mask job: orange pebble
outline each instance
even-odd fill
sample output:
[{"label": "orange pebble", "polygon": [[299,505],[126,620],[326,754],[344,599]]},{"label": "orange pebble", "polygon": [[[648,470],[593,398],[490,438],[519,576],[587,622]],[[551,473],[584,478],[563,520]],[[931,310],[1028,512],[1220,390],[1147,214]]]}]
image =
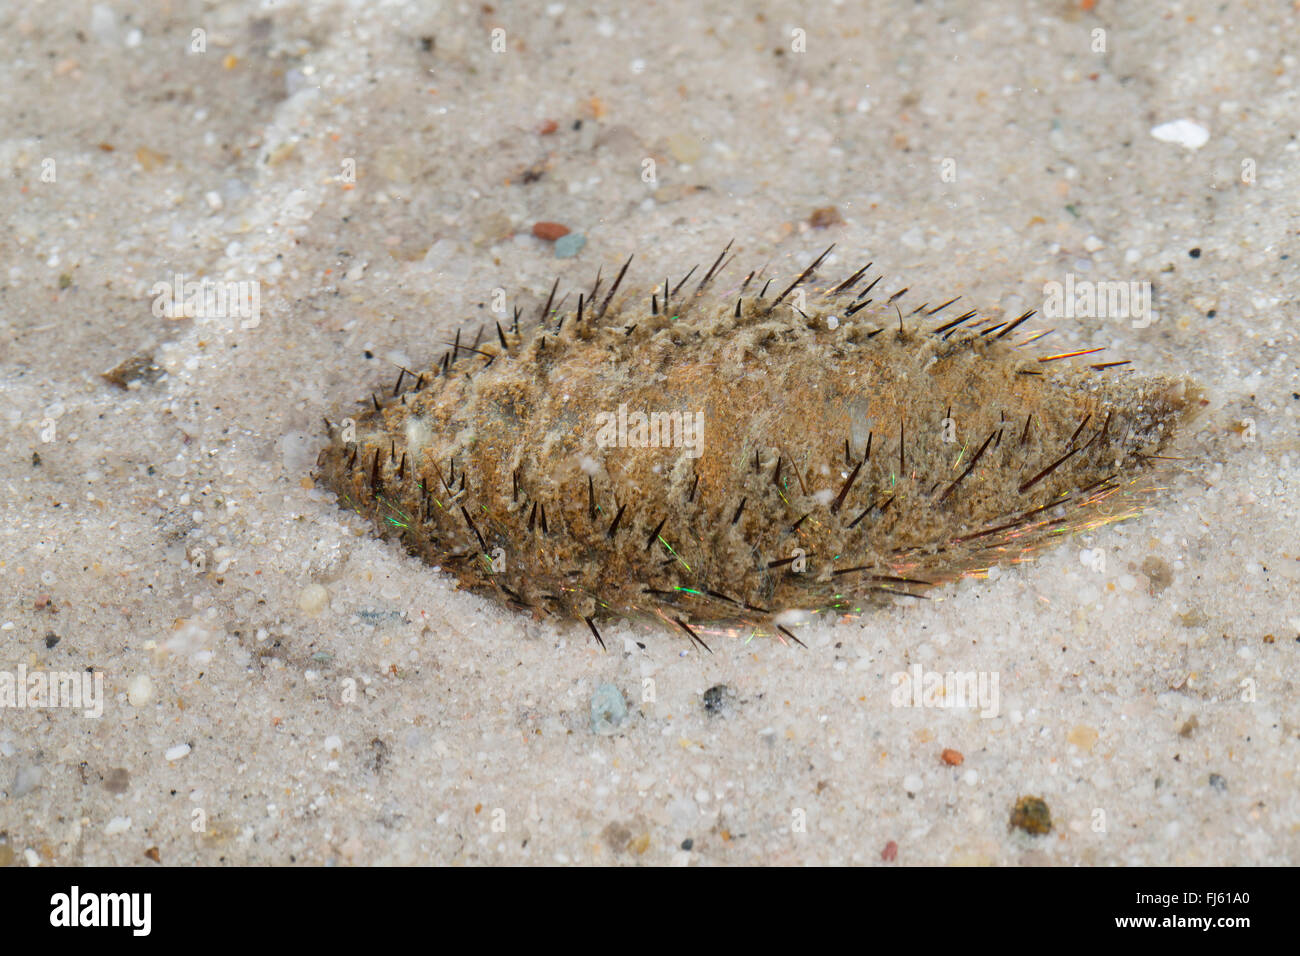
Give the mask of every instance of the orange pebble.
[{"label": "orange pebble", "polygon": [[538,238],[549,241],[554,241],[568,234],[571,230],[566,226],[562,224],[554,222],[536,222],[532,228],[532,234]]}]

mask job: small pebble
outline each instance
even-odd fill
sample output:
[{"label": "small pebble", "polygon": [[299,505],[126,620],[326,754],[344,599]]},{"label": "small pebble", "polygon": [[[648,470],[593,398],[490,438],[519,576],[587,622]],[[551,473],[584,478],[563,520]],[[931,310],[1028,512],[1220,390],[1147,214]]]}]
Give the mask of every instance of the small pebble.
[{"label": "small pebble", "polygon": [[1077,725],[1070,730],[1067,736],[1067,742],[1085,752],[1090,752],[1098,737],[1098,731],[1088,725]]},{"label": "small pebble", "polygon": [[1225,778],[1217,773],[1213,773],[1209,775],[1209,785],[1214,789],[1220,792],[1227,792],[1228,786]]},{"label": "small pebble", "polygon": [[576,256],[586,243],[586,237],[580,233],[570,233],[561,237],[555,243],[555,254],[557,258],[570,258]]},{"label": "small pebble", "polygon": [[1193,121],[1186,119],[1180,119],[1155,126],[1150,132],[1153,137],[1162,142],[1174,143],[1192,150],[1198,149],[1206,144],[1210,137],[1209,131],[1203,126]]},{"label": "small pebble", "polygon": [[13,798],[19,798],[33,791],[40,786],[43,775],[41,767],[34,765],[25,765],[18,768],[15,775],[12,793]]},{"label": "small pebble", "polygon": [[612,684],[604,683],[597,687],[590,700],[590,726],[593,733],[600,735],[611,735],[626,721],[628,714],[627,704],[620,690]]},{"label": "small pebble", "polygon": [[685,838],[681,844],[681,849],[688,852],[693,849],[693,839],[689,838]]},{"label": "small pebble", "polygon": [[190,753],[192,748],[189,744],[179,744],[171,747],[166,750],[164,756],[167,761],[175,761],[184,758]]},{"label": "small pebble", "polygon": [[809,219],[809,224],[814,228],[825,228],[845,222],[836,206],[828,206],[814,209]]},{"label": "small pebble", "polygon": [[892,862],[896,861],[898,853],[898,844],[892,840],[887,842],[881,853],[881,859],[886,862]]},{"label": "small pebble", "polygon": [[128,685],[127,694],[130,705],[134,707],[142,707],[149,703],[153,696],[153,682],[147,674],[141,674],[133,677]]},{"label": "small pebble", "polygon": [[962,753],[954,749],[946,748],[941,752],[941,758],[944,763],[950,766],[959,766],[964,762],[964,757]]},{"label": "small pebble", "polygon": [[729,706],[733,693],[727,685],[720,684],[709,688],[703,695],[703,706],[707,713],[718,715]]},{"label": "small pebble", "polygon": [[129,830],[132,822],[130,817],[122,817],[118,816],[111,819],[105,827],[104,831],[106,835],[115,835]]},{"label": "small pebble", "polygon": [[698,137],[688,132],[677,132],[667,136],[667,145],[670,153],[678,163],[693,163],[698,160],[702,152],[702,143]]},{"label": "small pebble", "polygon": [[1022,796],[1017,801],[1010,817],[1010,826],[1018,828],[1031,835],[1043,835],[1049,833],[1052,827],[1049,808],[1043,799],[1035,796]]},{"label": "small pebble", "polygon": [[129,772],[125,767],[112,768],[105,777],[104,782],[104,786],[107,791],[114,794],[121,794],[126,792],[129,787]]},{"label": "small pebble", "polygon": [[1168,563],[1156,555],[1149,555],[1143,561],[1141,567],[1142,573],[1148,578],[1148,593],[1153,596],[1159,594],[1171,584],[1173,579],[1173,573]]},{"label": "small pebble", "polygon": [[533,224],[532,233],[535,237],[548,241],[555,241],[569,234],[571,230],[566,226],[560,223],[543,221]]},{"label": "small pebble", "polygon": [[317,614],[327,606],[328,600],[328,590],[320,584],[311,584],[304,588],[299,595],[298,603],[301,610],[309,614]]}]

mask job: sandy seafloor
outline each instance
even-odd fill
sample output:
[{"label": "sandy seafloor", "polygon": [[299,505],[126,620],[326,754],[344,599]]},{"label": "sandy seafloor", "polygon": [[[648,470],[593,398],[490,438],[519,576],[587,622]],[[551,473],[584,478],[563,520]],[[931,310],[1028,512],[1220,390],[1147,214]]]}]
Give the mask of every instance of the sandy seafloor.
[{"label": "sandy seafloor", "polygon": [[[0,14],[0,671],[100,670],[107,698],[99,720],[64,709],[0,709],[0,864],[165,864],[1285,864],[1300,860],[1300,543],[1297,539],[1300,249],[1300,9],[1285,3],[897,2],[858,4],[578,3],[5,3]],[[802,629],[807,651],[764,639],[715,642],[712,656],[687,651],[682,635],[609,621],[602,654],[583,627],[533,621],[472,595],[376,536],[308,478],[325,426],[374,386],[440,356],[456,327],[491,315],[493,289],[534,310],[557,274],[570,289],[637,253],[633,275],[648,283],[710,259],[733,236],[742,262],[790,275],[835,240],[828,278],[867,262],[932,303],[959,293],[989,312],[1039,306],[1047,280],[1150,281],[1159,320],[1142,329],[1112,316],[1057,321],[1053,342],[1199,380],[1212,402],[1176,450],[1163,491],[1140,518],[1073,537],[1034,561],[861,617]],[[260,283],[260,322],[155,316],[149,288],[175,274]],[[914,668],[999,675],[999,712],[891,706],[892,674]],[[631,714],[612,736],[592,733],[589,700],[602,682],[621,689]],[[1046,800],[1054,828],[1043,837],[1008,828],[1012,805],[1025,794]],[[535,221],[560,221],[587,240],[573,259],[529,233]],[[122,390],[100,374],[142,356],[166,374]],[[1182,119],[1206,130],[1204,144],[1159,141],[1151,130]],[[831,205],[844,222],[813,229],[812,210]],[[705,690],[728,686],[718,713],[704,708]]]}]

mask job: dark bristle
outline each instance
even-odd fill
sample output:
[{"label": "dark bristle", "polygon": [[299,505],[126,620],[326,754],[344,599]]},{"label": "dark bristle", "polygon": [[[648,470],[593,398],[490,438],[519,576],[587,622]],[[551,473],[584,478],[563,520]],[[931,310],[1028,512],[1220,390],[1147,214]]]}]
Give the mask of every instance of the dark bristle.
[{"label": "dark bristle", "polygon": [[929,311],[925,314],[932,316],[958,301],[962,296],[958,295]]},{"label": "dark bristle", "polygon": [[1004,328],[996,337],[1001,339],[1035,314],[1037,310],[1030,310],[1025,312],[1019,317]]},{"label": "dark bristle", "polygon": [[647,552],[652,548],[667,520],[666,514],[655,527],[648,537],[645,549]]},{"label": "dark bristle", "polygon": [[807,649],[807,645],[796,637],[792,632],[782,625],[776,625],[777,629],[801,647]]},{"label": "dark bristle", "polygon": [[672,289],[672,294],[677,295],[683,285],[688,281],[690,277],[698,268],[698,262],[686,274]]},{"label": "dark bristle", "polygon": [[822,252],[774,301],[768,309],[769,313],[777,307],[793,290],[810,276],[832,250],[836,244],[833,243]]},{"label": "dark bristle", "polygon": [[747,497],[743,497],[732,518],[731,525],[734,526],[739,520],[744,510],[747,501]]},{"label": "dark bristle", "polygon": [[698,644],[711,654],[713,653],[708,646],[685,621],[679,617],[674,619],[677,624],[683,629],[694,642]]},{"label": "dark bristle", "polygon": [[857,295],[856,299],[861,299],[868,295],[871,291],[884,277],[882,274],[875,279]]},{"label": "dark bristle", "polygon": [[1067,447],[1073,446],[1076,441],[1091,417],[1090,413],[1085,415],[1085,416],[1076,429],[1067,443]]},{"label": "dark bristle", "polygon": [[623,503],[619,508],[613,521],[608,529],[606,537],[610,539],[614,539],[618,526],[627,507],[627,503]]},{"label": "dark bristle", "polygon": [[851,530],[857,526],[875,506],[873,504],[864,509],[847,527]]},{"label": "dark bristle", "polygon": [[[837,514],[842,506],[860,471],[864,462],[859,462],[850,474],[839,494],[830,507],[831,514]],[[846,443],[846,453],[847,451],[847,441]]]},{"label": "dark bristle", "polygon": [[861,279],[870,268],[873,263],[870,262],[864,266],[829,292],[827,296],[834,296],[848,290]]},{"label": "dark bristle", "polygon": [[555,295],[558,289],[559,277],[557,276],[550,292],[548,298],[542,308],[538,318],[539,324],[545,322],[550,312],[551,306],[554,300]]},{"label": "dark bristle", "polygon": [[698,296],[719,270],[719,266],[731,248],[734,242],[734,237],[724,248],[705,275],[697,287],[694,294]]},{"label": "dark bristle", "polygon": [[954,329],[968,320],[977,314],[976,310],[972,310],[933,330],[932,334],[939,335]]},{"label": "dark bristle", "polygon": [[607,652],[606,646],[591,617],[584,617],[584,620],[590,629],[593,636],[603,651]]},{"label": "dark bristle", "polygon": [[1034,412],[1030,412],[1030,414],[1024,416],[1024,430],[1021,434],[1021,445],[1030,439],[1030,425],[1034,423]]},{"label": "dark bristle", "polygon": [[629,257],[620,270],[610,289],[595,315],[597,320],[602,319],[606,311],[618,289],[632,261],[634,255],[629,255]]},{"label": "dark bristle", "polygon": [[991,433],[986,439],[961,475],[950,484],[937,501],[941,504],[971,472],[984,454],[990,443],[996,435],[1000,437],[1001,429]]},{"label": "dark bristle", "polygon": [[1043,363],[1051,362],[1091,354],[1105,350],[1105,346],[1079,350],[1048,356],[1038,358],[1038,362]]},{"label": "dark bristle", "polygon": [[487,548],[486,543],[481,533],[480,533],[465,507],[461,505],[460,510],[469,529],[473,532],[479,543],[482,551],[486,554]]},{"label": "dark bristle", "polygon": [[906,475],[904,452],[905,454],[905,437],[904,422],[900,420],[900,437],[899,460],[899,478],[900,482]]},{"label": "dark bristle", "polygon": [[1043,479],[1047,477],[1061,465],[1082,449],[1074,448],[1045,468],[1032,478],[1020,485],[1018,489],[1019,493],[1023,494]]}]

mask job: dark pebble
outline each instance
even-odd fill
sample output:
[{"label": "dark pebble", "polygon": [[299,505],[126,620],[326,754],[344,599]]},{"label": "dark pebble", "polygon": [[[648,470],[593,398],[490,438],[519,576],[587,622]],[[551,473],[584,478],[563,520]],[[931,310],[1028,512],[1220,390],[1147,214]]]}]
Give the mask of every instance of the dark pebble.
[{"label": "dark pebble", "polygon": [[703,704],[706,711],[711,714],[717,714],[726,709],[732,696],[731,691],[725,684],[720,684],[707,689],[703,695]]},{"label": "dark pebble", "polygon": [[1021,796],[1013,809],[1010,819],[1010,825],[1032,835],[1043,835],[1049,833],[1052,827],[1049,809],[1045,801],[1039,797],[1033,796]]}]

